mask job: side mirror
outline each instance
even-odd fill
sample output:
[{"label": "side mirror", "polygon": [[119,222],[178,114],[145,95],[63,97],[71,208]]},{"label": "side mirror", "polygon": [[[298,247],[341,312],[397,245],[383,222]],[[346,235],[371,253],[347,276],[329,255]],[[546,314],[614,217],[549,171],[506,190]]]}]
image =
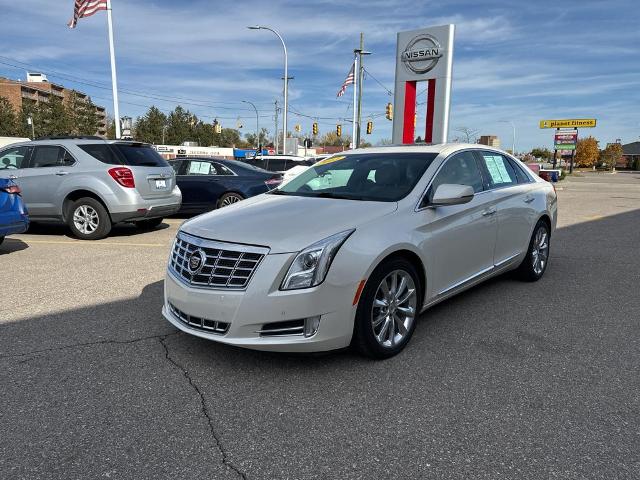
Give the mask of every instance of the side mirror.
[{"label": "side mirror", "polygon": [[443,206],[464,204],[470,202],[474,196],[474,190],[471,186],[455,184],[440,184],[437,188],[429,205],[434,206]]}]

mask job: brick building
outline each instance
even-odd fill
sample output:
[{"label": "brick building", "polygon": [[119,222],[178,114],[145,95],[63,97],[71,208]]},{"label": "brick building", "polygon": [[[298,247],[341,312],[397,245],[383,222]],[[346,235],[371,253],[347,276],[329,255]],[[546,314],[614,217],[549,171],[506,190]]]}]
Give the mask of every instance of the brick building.
[{"label": "brick building", "polygon": [[494,135],[482,135],[478,141],[479,144],[485,145],[497,148],[501,147],[500,146],[500,141],[498,137]]},{"label": "brick building", "polygon": [[[73,90],[67,89],[62,86],[49,82],[43,74],[35,73],[27,73],[27,81],[14,81],[0,76],[0,97],[4,97],[8,99],[16,112],[21,111],[24,100],[30,100],[38,103],[42,102],[47,103],[52,96],[60,98],[67,105],[75,95],[76,101],[90,101],[90,97],[84,93]],[[107,132],[107,121],[105,107],[95,105],[96,113],[98,117],[98,130],[96,134],[102,136],[106,136]]]}]

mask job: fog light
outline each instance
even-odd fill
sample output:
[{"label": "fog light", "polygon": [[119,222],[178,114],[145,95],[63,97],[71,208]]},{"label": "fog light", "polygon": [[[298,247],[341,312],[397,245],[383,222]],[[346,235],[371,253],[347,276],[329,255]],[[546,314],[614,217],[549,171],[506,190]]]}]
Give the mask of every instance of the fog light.
[{"label": "fog light", "polygon": [[315,335],[319,327],[321,316],[315,316],[313,317],[309,317],[305,319],[304,324],[304,337],[310,337]]}]

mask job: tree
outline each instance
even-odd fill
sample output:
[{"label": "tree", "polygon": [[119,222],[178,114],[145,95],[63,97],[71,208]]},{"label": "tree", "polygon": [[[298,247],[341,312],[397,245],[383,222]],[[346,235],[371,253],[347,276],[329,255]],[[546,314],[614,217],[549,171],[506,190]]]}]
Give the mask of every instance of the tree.
[{"label": "tree", "polygon": [[156,107],[152,105],[145,115],[136,119],[134,129],[135,133],[134,137],[138,140],[149,143],[156,144],[161,144],[163,141],[163,131],[167,125],[167,116]]},{"label": "tree", "polygon": [[340,137],[334,132],[330,131],[321,136],[319,140],[318,139],[318,144],[324,146],[342,146],[349,145],[351,138],[350,136]]},{"label": "tree", "polygon": [[4,97],[0,97],[0,136],[17,136],[19,132],[18,121],[17,115],[8,99]]},{"label": "tree", "polygon": [[553,152],[546,148],[540,147],[536,147],[538,148],[533,148],[530,153],[533,157],[548,161],[552,160],[553,156]]},{"label": "tree", "polygon": [[624,154],[623,152],[622,145],[618,143],[612,143],[608,144],[606,148],[600,152],[600,161],[606,164],[609,169],[613,170],[618,163],[622,160]]},{"label": "tree", "polygon": [[476,143],[477,139],[477,135],[480,131],[465,126],[461,126],[453,129],[461,134],[461,138],[454,139],[458,141],[462,140],[465,143]]},{"label": "tree", "polygon": [[597,163],[599,155],[598,141],[594,137],[590,136],[586,138],[578,140],[576,149],[575,158],[576,166],[583,167],[591,167]]},{"label": "tree", "polygon": [[392,145],[392,140],[387,138],[381,138],[376,144],[376,145],[383,146],[388,145]]},{"label": "tree", "polygon": [[[259,138],[259,144],[263,146],[269,141],[269,130],[263,127],[260,131]],[[252,146],[257,146],[256,137],[256,133],[248,133],[244,135],[248,144]]]},{"label": "tree", "polygon": [[96,112],[96,108],[90,98],[81,95],[72,90],[66,108],[66,113],[69,120],[70,129],[67,133],[79,135],[95,135],[98,130],[98,116]]}]

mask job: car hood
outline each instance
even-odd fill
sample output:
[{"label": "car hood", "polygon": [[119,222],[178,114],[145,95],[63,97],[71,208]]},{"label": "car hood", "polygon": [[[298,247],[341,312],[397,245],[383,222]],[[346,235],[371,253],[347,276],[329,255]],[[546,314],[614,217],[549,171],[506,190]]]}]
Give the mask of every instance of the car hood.
[{"label": "car hood", "polygon": [[181,228],[183,232],[204,238],[227,242],[266,246],[270,248],[270,253],[281,253],[296,252],[331,235],[354,228],[391,213],[397,209],[397,202],[376,202],[263,194],[223,208],[196,217],[184,223]]}]

